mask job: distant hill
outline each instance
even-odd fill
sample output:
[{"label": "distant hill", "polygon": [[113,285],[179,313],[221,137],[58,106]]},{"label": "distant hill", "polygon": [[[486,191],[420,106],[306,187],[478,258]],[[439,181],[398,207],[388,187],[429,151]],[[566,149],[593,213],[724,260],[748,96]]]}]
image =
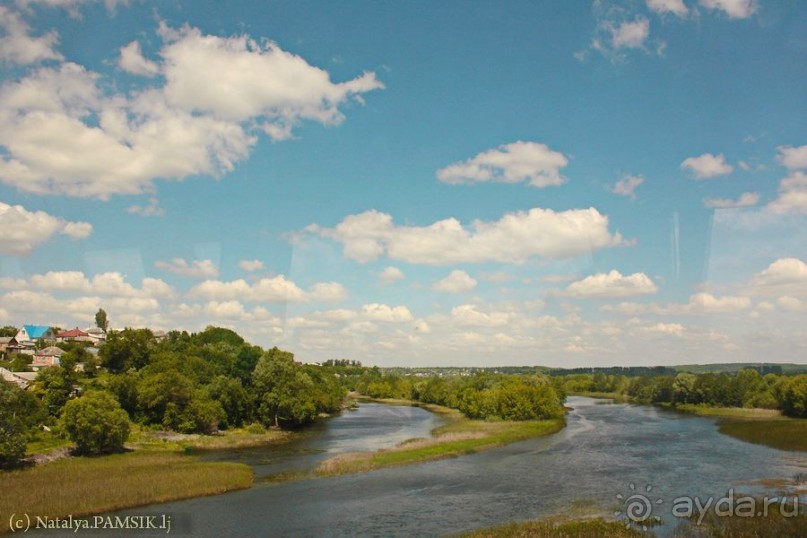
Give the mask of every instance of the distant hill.
[{"label": "distant hill", "polygon": [[679,372],[688,372],[697,374],[706,373],[734,373],[743,369],[753,368],[758,370],[763,375],[770,373],[779,374],[792,374],[807,373],[807,365],[790,363],[724,363],[722,364],[702,364],[680,365],[672,367]]}]

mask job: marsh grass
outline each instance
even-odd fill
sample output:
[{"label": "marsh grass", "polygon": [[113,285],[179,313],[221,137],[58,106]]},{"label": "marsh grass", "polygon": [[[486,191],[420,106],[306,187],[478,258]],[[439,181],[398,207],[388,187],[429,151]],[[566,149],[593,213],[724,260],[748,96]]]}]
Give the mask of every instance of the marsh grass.
[{"label": "marsh grass", "polygon": [[758,538],[762,537],[781,538],[804,538],[807,527],[807,519],[802,511],[799,515],[792,517],[785,517],[777,510],[770,510],[766,516],[758,517],[725,516],[718,517],[713,511],[709,511],[699,525],[695,517],[689,520],[685,520],[678,524],[673,533],[673,538]]},{"label": "marsh grass", "polygon": [[162,450],[186,452],[245,448],[259,446],[266,446],[287,443],[295,438],[295,432],[284,431],[271,429],[257,429],[253,427],[227,430],[213,435],[187,434],[179,434],[172,432],[157,432],[145,430],[135,427],[130,435],[127,446],[131,448],[142,450]]},{"label": "marsh grass", "polygon": [[464,538],[503,538],[507,537],[524,538],[634,538],[648,536],[647,534],[631,528],[626,528],[624,523],[599,519],[576,521],[570,521],[560,517],[549,517],[537,521],[517,522],[475,531],[460,536]]},{"label": "marsh grass", "polygon": [[763,445],[782,450],[793,451],[807,451],[807,420],[801,419],[791,419],[781,418],[770,420],[753,420],[741,421],[737,420],[723,421],[719,426],[719,432],[744,441]]},{"label": "marsh grass", "polygon": [[[68,458],[26,469],[0,473],[0,514],[26,513],[32,517],[37,515],[55,517],[89,515],[125,508],[192,497],[217,494],[250,487],[253,480],[252,470],[246,465],[234,463],[211,463],[199,461],[196,457],[164,452],[132,452],[94,458]],[[8,531],[8,520],[0,517],[0,532]]]},{"label": "marsh grass", "polygon": [[779,410],[754,408],[742,408],[710,407],[705,405],[685,404],[679,404],[674,407],[675,410],[700,416],[709,417],[741,418],[744,419],[772,419],[780,417],[784,420]]},{"label": "marsh grass", "polygon": [[[419,438],[405,441],[393,448],[370,452],[356,452],[339,455],[322,462],[315,472],[320,476],[334,476],[348,473],[368,471],[386,467],[404,465],[463,455],[477,452],[510,443],[556,432],[563,428],[565,423],[562,419],[538,421],[511,422],[507,421],[491,422],[461,418],[451,422],[434,430],[432,438],[426,439]],[[454,416],[460,413],[449,409],[447,415]]]}]

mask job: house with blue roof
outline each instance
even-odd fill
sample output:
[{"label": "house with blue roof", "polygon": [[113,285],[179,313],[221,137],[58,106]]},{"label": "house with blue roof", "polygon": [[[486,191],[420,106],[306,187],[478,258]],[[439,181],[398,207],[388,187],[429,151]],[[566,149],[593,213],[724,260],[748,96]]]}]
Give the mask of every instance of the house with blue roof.
[{"label": "house with blue roof", "polygon": [[16,341],[20,344],[27,342],[35,342],[41,340],[55,340],[55,334],[52,328],[48,326],[30,325],[23,325],[15,337]]}]

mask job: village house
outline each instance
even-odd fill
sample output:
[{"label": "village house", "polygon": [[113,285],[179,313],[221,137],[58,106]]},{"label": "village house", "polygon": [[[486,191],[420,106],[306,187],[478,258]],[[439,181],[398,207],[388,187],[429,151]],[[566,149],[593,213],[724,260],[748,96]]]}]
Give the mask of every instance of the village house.
[{"label": "village house", "polygon": [[77,341],[80,342],[91,342],[93,341],[90,337],[89,333],[81,330],[77,327],[74,329],[61,331],[56,334],[56,341],[60,343],[65,342]]},{"label": "village house", "polygon": [[12,383],[25,390],[35,379],[37,375],[37,372],[13,372],[0,366],[0,378],[7,382]]},{"label": "village house", "polygon": [[107,337],[106,333],[103,329],[96,327],[90,327],[82,331],[86,333],[89,340],[94,345],[101,344],[105,342]]},{"label": "village house", "polygon": [[59,365],[61,356],[65,353],[63,350],[55,346],[50,346],[41,350],[37,351],[34,355],[33,361],[31,365],[32,370],[37,371],[40,369]]}]

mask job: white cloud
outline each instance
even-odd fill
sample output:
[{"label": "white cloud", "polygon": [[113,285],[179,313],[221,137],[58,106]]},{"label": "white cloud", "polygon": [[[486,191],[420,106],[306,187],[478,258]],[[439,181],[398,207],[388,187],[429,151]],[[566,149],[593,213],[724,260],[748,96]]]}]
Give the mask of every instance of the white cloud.
[{"label": "white cloud", "polygon": [[70,16],[76,18],[80,17],[80,12],[79,8],[83,5],[95,3],[103,3],[109,12],[113,11],[118,4],[128,4],[129,0],[16,0],[16,3],[24,9],[28,9],[33,5],[40,5],[52,8],[61,8],[67,11]]},{"label": "white cloud", "polygon": [[155,267],[162,269],[187,278],[214,277],[218,275],[219,271],[211,259],[197,260],[193,260],[190,264],[184,258],[175,258],[169,262],[163,261],[158,261],[154,263]]},{"label": "white cloud", "polygon": [[807,144],[799,147],[787,146],[780,146],[776,149],[779,153],[776,160],[786,167],[791,170],[796,170],[807,169]]},{"label": "white cloud", "polygon": [[341,284],[331,282],[314,284],[307,293],[283,275],[272,277],[265,277],[251,284],[242,279],[230,281],[207,280],[196,285],[189,291],[188,295],[217,301],[238,300],[257,302],[280,303],[295,303],[310,301],[318,301],[331,302],[340,301],[347,297],[347,292]]},{"label": "white cloud", "polygon": [[753,276],[748,285],[752,291],[767,293],[795,295],[807,292],[807,264],[798,258],[782,258],[773,262],[765,269]]},{"label": "white cloud", "polygon": [[30,35],[31,28],[22,18],[20,14],[0,5],[0,26],[5,34],[0,37],[0,61],[21,65],[26,65],[45,60],[59,60],[63,58],[55,49],[59,39],[55,32],[49,32],[38,37]]},{"label": "white cloud", "polygon": [[376,321],[401,323],[399,322],[408,322],[414,319],[411,313],[407,307],[402,305],[391,307],[385,304],[372,303],[363,305],[362,309],[362,313],[365,318]]},{"label": "white cloud", "polygon": [[620,298],[657,293],[658,289],[651,279],[643,273],[635,273],[625,277],[618,270],[613,270],[608,273],[598,273],[572,283],[566,288],[566,294],[578,298]]},{"label": "white cloud", "polygon": [[635,189],[644,182],[644,178],[641,176],[634,176],[626,175],[616,183],[612,189],[613,193],[635,199]]},{"label": "white cloud", "polygon": [[399,268],[392,266],[388,266],[381,272],[378,278],[379,282],[383,284],[390,284],[404,279],[405,277],[404,273]]},{"label": "white cloud", "polygon": [[307,296],[308,300],[326,302],[339,302],[348,298],[349,294],[347,290],[342,284],[334,282],[327,282],[325,283],[317,283],[312,286],[310,291]]},{"label": "white cloud", "polygon": [[155,63],[145,58],[142,54],[139,41],[133,41],[120,49],[120,56],[118,62],[118,66],[125,71],[130,73],[148,77],[152,77],[158,74],[160,70],[159,66]]},{"label": "white cloud", "polygon": [[681,169],[689,169],[697,179],[706,179],[728,174],[733,171],[733,167],[729,164],[725,162],[725,158],[723,154],[715,155],[709,153],[705,153],[697,157],[691,157],[684,160],[681,165]]},{"label": "white cloud", "polygon": [[742,19],[750,17],[756,10],[758,6],[756,0],[699,0],[700,4],[707,8],[722,11],[732,19]]},{"label": "white cloud", "polygon": [[793,213],[803,213],[807,214],[807,173],[800,171],[795,171],[781,180],[778,190],[779,197],[769,203],[766,208],[776,214]]},{"label": "white cloud", "polygon": [[755,192],[747,192],[740,195],[740,197],[736,200],[724,198],[706,198],[704,201],[705,206],[711,208],[733,208],[748,207],[756,205],[759,201],[759,194]]},{"label": "white cloud", "polygon": [[264,268],[264,264],[259,260],[242,260],[238,262],[238,267],[243,270],[249,272],[253,272],[261,270]]},{"label": "white cloud", "polygon": [[150,197],[148,205],[144,206],[137,205],[133,205],[126,209],[128,213],[135,214],[145,217],[157,216],[161,216],[165,214],[165,210],[159,206],[159,200],[155,197]]},{"label": "white cloud", "polygon": [[645,330],[649,332],[653,332],[657,333],[673,335],[679,337],[683,337],[685,332],[685,328],[681,324],[675,323],[658,323],[648,327],[647,326]]},{"label": "white cloud", "polygon": [[749,309],[752,303],[748,297],[736,296],[729,296],[717,297],[708,293],[703,292],[691,295],[688,304],[683,307],[682,311],[692,313],[730,313]]},{"label": "white cloud", "polygon": [[649,9],[659,14],[672,13],[681,17],[686,16],[688,9],[682,0],[647,0],[647,5]]},{"label": "white cloud", "polygon": [[[275,127],[280,132],[290,135],[290,128],[303,120],[312,120],[327,124],[336,124],[345,119],[338,107],[351,99],[369,91],[384,88],[373,72],[368,72],[357,78],[343,83],[332,83],[327,72],[309,64],[301,57],[285,51],[272,42],[261,44],[244,35],[225,38],[202,34],[198,29],[186,27],[176,30],[163,28],[163,35],[169,42],[160,53],[164,60],[163,71],[167,81],[165,92],[169,101],[186,110],[212,113],[218,117],[239,121],[261,117],[264,127]],[[265,129],[276,139],[271,129]]]},{"label": "white cloud", "polygon": [[360,263],[372,262],[385,253],[389,258],[417,264],[437,265],[493,261],[502,263],[521,262],[533,257],[557,259],[573,257],[602,248],[627,244],[619,233],[611,234],[608,230],[608,218],[593,208],[562,211],[536,208],[530,210],[506,214],[498,221],[488,222],[476,220],[467,229],[455,218],[445,219],[424,227],[414,226],[395,226],[390,215],[373,210],[347,217],[334,228],[322,228],[317,225],[308,226],[305,230],[343,243],[345,256]]},{"label": "white cloud", "polygon": [[508,312],[493,311],[488,313],[478,310],[475,305],[465,304],[452,308],[450,320],[456,325],[463,326],[497,327],[507,325],[513,319],[514,315]]},{"label": "white cloud", "polygon": [[647,18],[641,17],[637,17],[632,21],[625,21],[615,26],[610,24],[609,30],[611,33],[611,44],[613,49],[628,48],[639,48],[643,46],[649,35],[650,22]]},{"label": "white cloud", "polygon": [[0,236],[0,253],[8,254],[16,256],[29,254],[33,249],[50,239],[55,234],[66,235],[75,240],[87,238],[92,232],[93,228],[88,222],[71,222],[51,215],[42,211],[29,211],[19,205],[10,205],[0,202],[0,229],[4,230]]},{"label": "white cloud", "polygon": [[454,270],[449,275],[433,284],[432,288],[437,291],[448,293],[463,293],[473,290],[477,284],[477,280],[474,279],[464,271],[460,270]]},{"label": "white cloud", "polygon": [[531,186],[538,187],[557,186],[565,182],[565,178],[560,175],[560,169],[568,165],[568,160],[563,154],[552,150],[546,144],[519,141],[483,152],[466,161],[453,164],[438,171],[436,175],[441,182],[452,184],[487,182],[517,183],[525,181]]},{"label": "white cloud", "polygon": [[[115,194],[137,194],[153,191],[153,179],[178,180],[200,175],[219,176],[234,169],[237,162],[246,158],[257,140],[255,133],[261,129],[274,139],[290,138],[294,127],[306,120],[332,125],[341,122],[344,117],[339,107],[369,91],[383,87],[372,72],[342,83],[332,83],[327,72],[272,44],[259,45],[245,36],[227,38],[203,35],[199,30],[186,27],[176,31],[163,27],[164,45],[160,51],[163,79],[156,79],[153,86],[128,94],[109,94],[116,83],[69,61],[56,68],[40,68],[16,82],[6,82],[0,89],[0,181],[27,192],[105,198]],[[134,47],[126,58],[133,57]]]}]

